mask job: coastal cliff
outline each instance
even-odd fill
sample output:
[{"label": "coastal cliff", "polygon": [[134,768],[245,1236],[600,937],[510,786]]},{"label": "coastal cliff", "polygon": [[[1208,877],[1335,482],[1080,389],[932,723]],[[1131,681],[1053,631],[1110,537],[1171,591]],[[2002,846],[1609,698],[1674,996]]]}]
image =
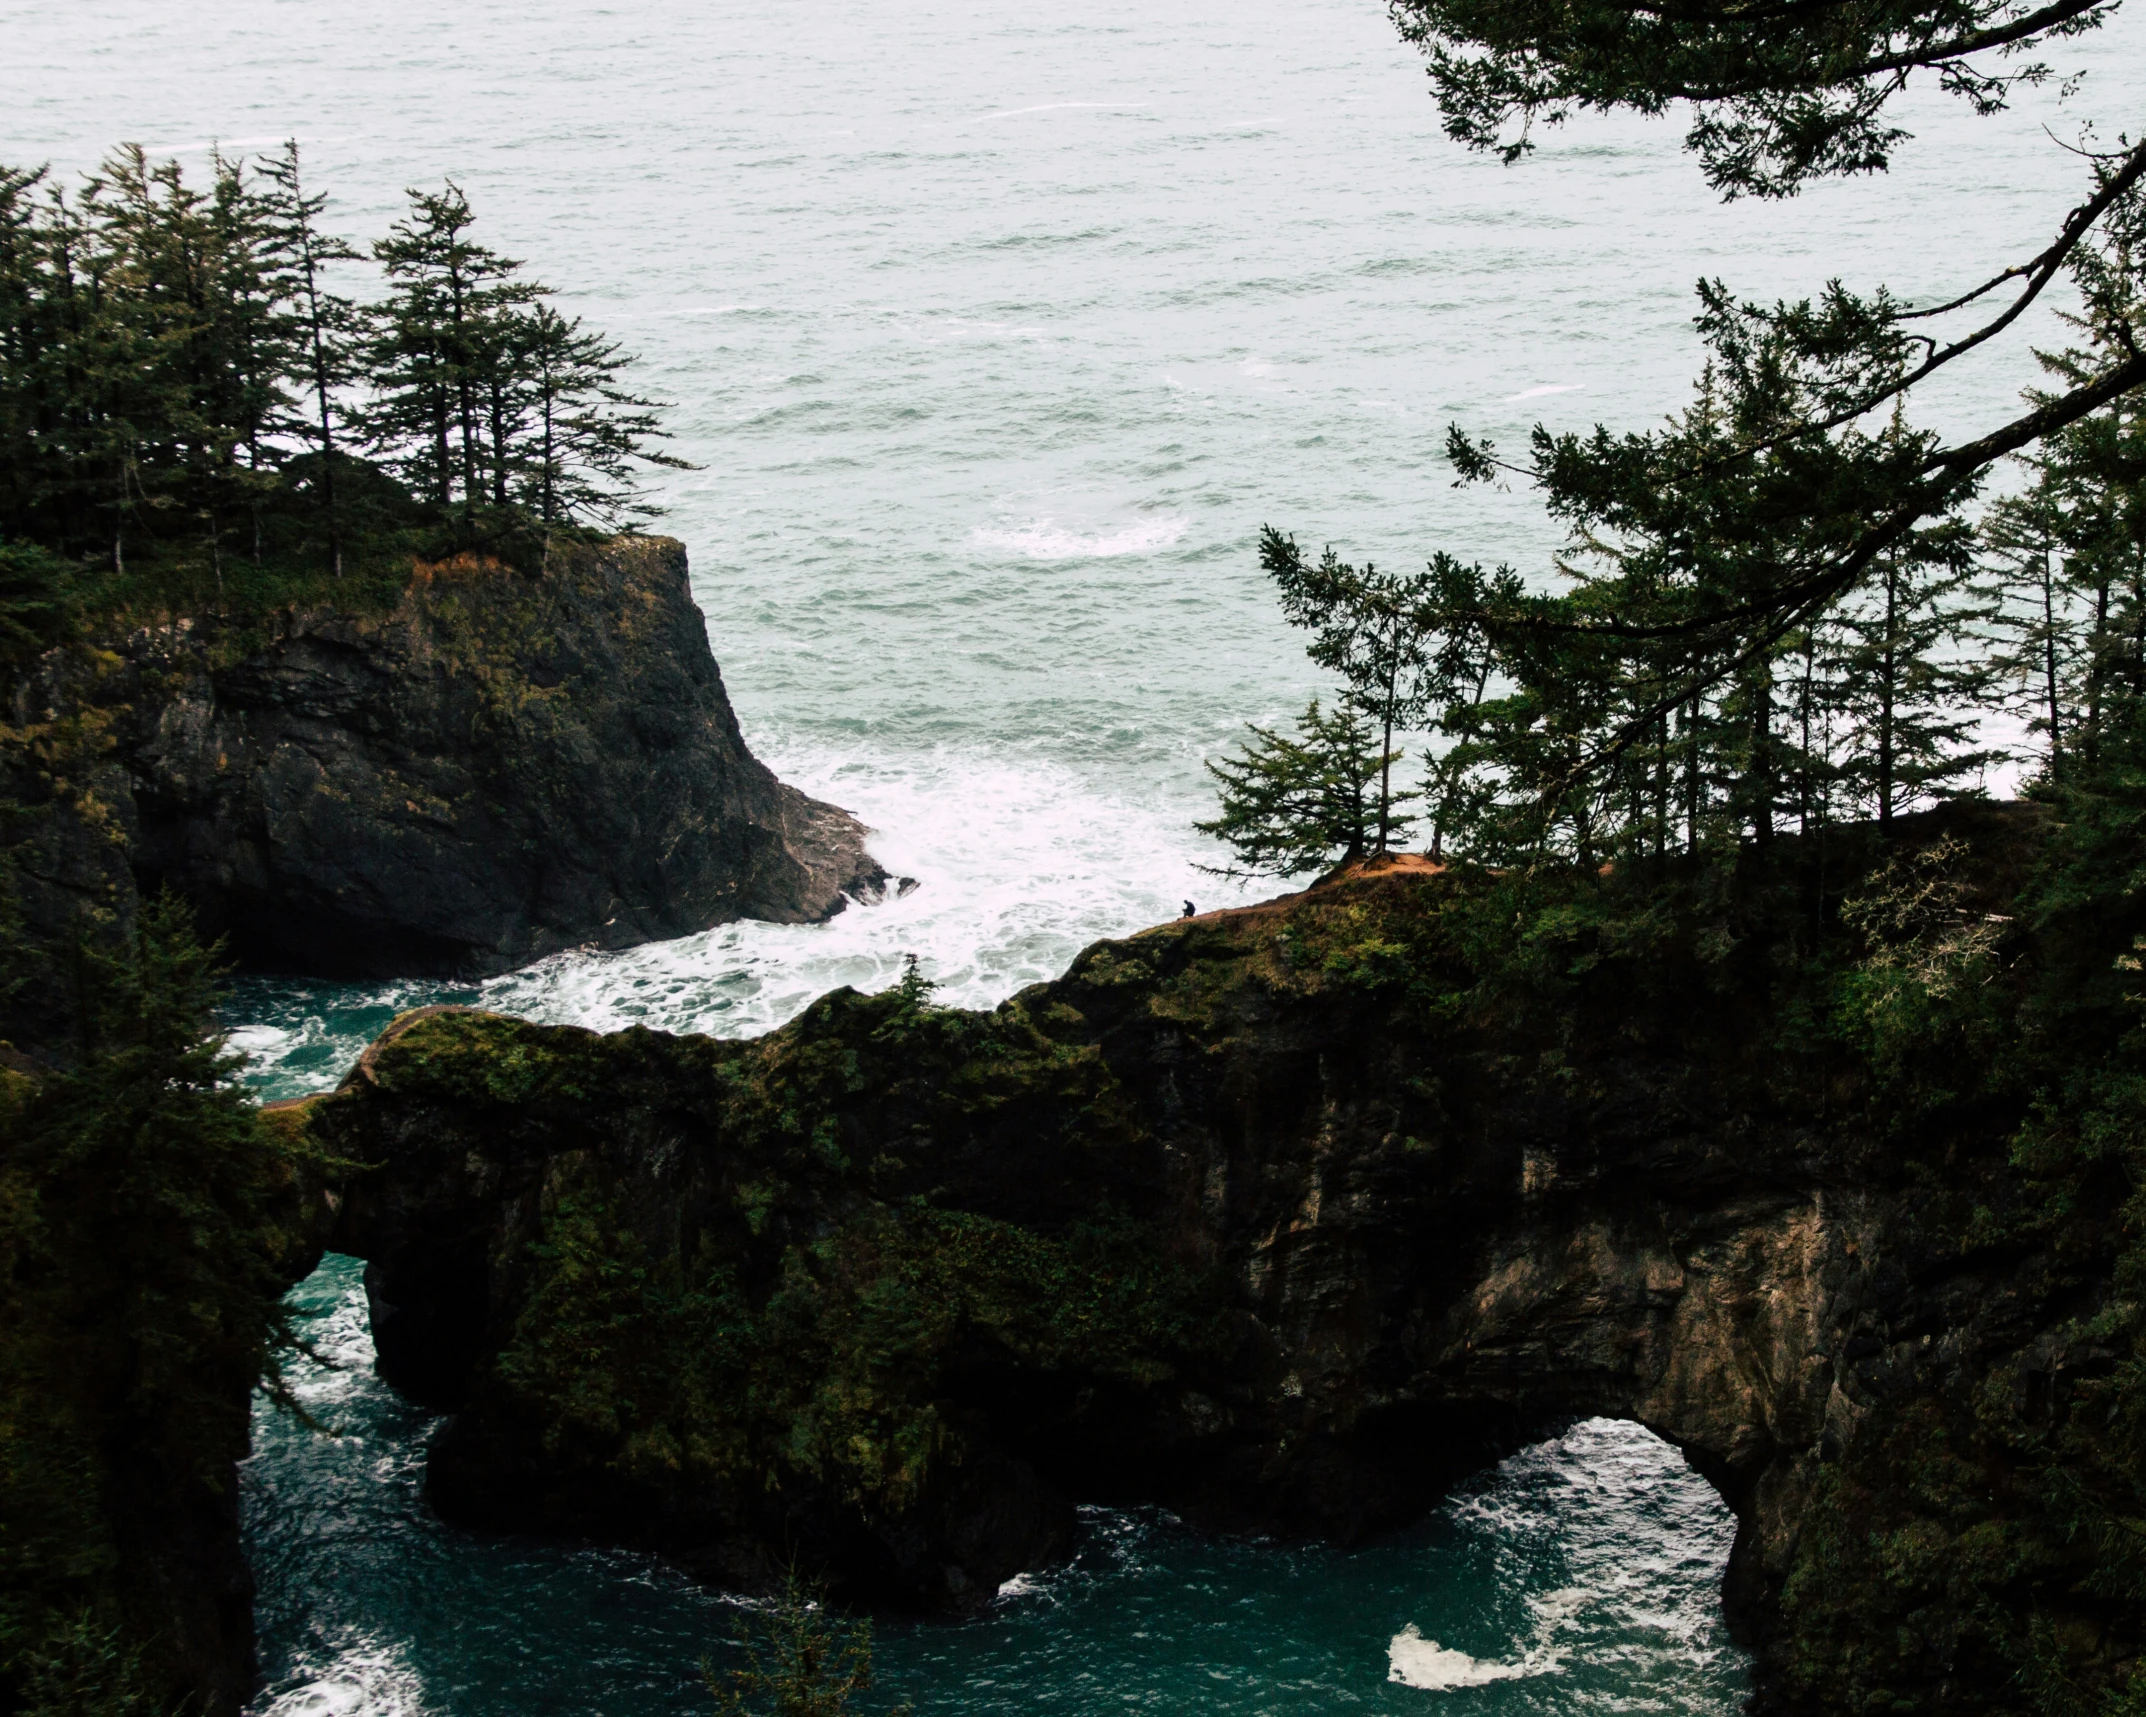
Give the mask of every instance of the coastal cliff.
[{"label": "coastal cliff", "polygon": [[581,944],[615,949],[744,917],[815,921],[888,886],[854,819],[781,783],[745,747],[688,584],[684,547],[669,538],[624,538],[554,551],[541,575],[473,555],[417,567],[397,602],[382,611],[297,607],[245,619],[177,619],[50,650],[15,673],[0,739],[0,796],[13,803],[15,891],[32,935],[60,946],[85,913],[124,932],[142,896],[169,887],[246,965],[334,976],[487,975]]},{"label": "coastal cliff", "polygon": [[852,1597],[960,1612],[1068,1544],[1073,1501],[1164,1501],[1201,1523],[1359,1537],[1417,1514],[1455,1479],[1578,1414],[1635,1418],[1681,1448],[1737,1513],[1728,1613],[1757,1654],[1762,1709],[2010,1709],[2031,1675],[2114,1688],[2138,1661],[2137,1617],[2049,1498],[2057,1451],[2084,1485],[2129,1458],[2107,1389],[2124,1349],[2121,1201],[2074,1194],[2059,1217],[2020,1161],[2032,1097],[2013,1060],[2033,974],[2075,957],[2010,911],[2047,836],[2035,807],[1964,808],[1954,816],[1757,855],[1622,906],[1613,880],[1458,879],[1410,863],[1088,949],[1065,976],[983,1014],[933,1008],[922,988],[826,996],[786,1029],[749,1042],[585,1032],[448,1009],[398,1020],[337,1091],[294,1111],[323,1149],[374,1165],[343,1189],[326,1243],[365,1258],[382,1374],[454,1416],[432,1447],[430,1495],[450,1518],[643,1544],[728,1584],[763,1584],[789,1555],[828,1569]]}]

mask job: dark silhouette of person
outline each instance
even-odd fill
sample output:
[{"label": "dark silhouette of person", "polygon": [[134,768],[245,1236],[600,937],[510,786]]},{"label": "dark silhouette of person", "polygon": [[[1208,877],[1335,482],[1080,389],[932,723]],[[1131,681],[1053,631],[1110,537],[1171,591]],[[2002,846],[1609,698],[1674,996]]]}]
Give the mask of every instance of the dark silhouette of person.
[{"label": "dark silhouette of person", "polygon": [[1184,903],[1184,910],[1181,916],[1186,919],[1190,919],[1196,916],[1194,903],[1187,899]]}]

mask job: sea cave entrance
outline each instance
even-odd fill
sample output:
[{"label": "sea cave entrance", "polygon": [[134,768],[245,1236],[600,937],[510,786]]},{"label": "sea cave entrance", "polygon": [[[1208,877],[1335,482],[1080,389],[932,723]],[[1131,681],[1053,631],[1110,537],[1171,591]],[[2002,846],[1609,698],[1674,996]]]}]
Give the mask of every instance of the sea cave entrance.
[{"label": "sea cave entrance", "polygon": [[[963,1623],[881,1621],[878,1648],[881,1687],[934,1717],[1083,1717],[1193,1709],[1225,1717],[1349,1708],[1374,1713],[1562,1713],[1659,1708],[1731,1717],[1748,1691],[1747,1667],[1723,1620],[1720,1588],[1736,1522],[1714,1489],[1672,1446],[1631,1422],[1590,1418],[1520,1450],[1461,1484],[1421,1522],[1354,1550],[1198,1533],[1159,1509],[1084,1509],[1078,1551],[1068,1565],[1012,1580],[984,1617]],[[422,1502],[423,1460],[436,1418],[407,1404],[374,1375],[359,1261],[332,1255],[292,1296],[333,1369],[298,1362],[298,1394],[333,1435],[308,1430],[265,1406],[244,1483],[248,1544],[260,1589],[264,1717],[337,1710],[377,1717],[503,1717],[535,1710],[602,1709],[619,1717],[697,1717],[709,1708],[698,1665],[730,1633],[733,1605],[652,1557],[574,1543],[469,1532],[440,1521]]]}]

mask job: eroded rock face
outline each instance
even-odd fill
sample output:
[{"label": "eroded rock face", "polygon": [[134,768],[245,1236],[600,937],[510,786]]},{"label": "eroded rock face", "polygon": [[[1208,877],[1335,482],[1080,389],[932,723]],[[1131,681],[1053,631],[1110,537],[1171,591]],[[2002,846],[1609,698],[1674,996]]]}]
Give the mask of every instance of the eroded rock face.
[{"label": "eroded rock face", "polygon": [[399,606],[385,615],[293,610],[245,627],[185,621],[50,655],[15,683],[9,740],[0,750],[13,799],[32,810],[18,864],[31,927],[61,928],[85,905],[123,924],[139,892],[169,885],[250,965],[328,975],[487,975],[572,946],[623,947],[745,917],[815,921],[888,886],[853,818],[781,784],[744,744],[689,588],[683,546],[664,538],[558,552],[541,577],[473,559],[420,568]]},{"label": "eroded rock face", "polygon": [[[1955,1109],[1906,1142],[1854,1101],[1854,1072],[1779,1026],[1759,941],[1741,970],[1665,941],[1648,971],[1604,962],[1552,1007],[1463,1024],[1437,999],[1467,974],[1439,929],[1443,878],[1371,876],[1090,949],[1065,976],[982,1016],[836,993],[783,1031],[749,1043],[577,1032],[458,1012],[402,1020],[309,1122],[334,1151],[383,1165],[350,1185],[332,1246],[367,1257],[384,1373],[460,1414],[434,1447],[434,1494],[444,1511],[492,1524],[557,1527],[661,1547],[719,1580],[763,1578],[778,1545],[807,1551],[868,1597],[962,1609],[1019,1566],[1060,1549],[1068,1501],[1164,1501],[1203,1522],[1356,1537],[1413,1517],[1455,1479],[1578,1414],[1634,1418],[1681,1447],[1737,1512],[1730,1617],[1760,1653],[1761,1702],[1790,1707],[1856,1645],[1783,1598],[1811,1569],[1814,1498],[1849,1496],[1853,1531],[1906,1522],[1941,1554],[1946,1531],[1872,1439],[1910,1423],[1972,1428],[1977,1389],[2009,1366],[2057,1387],[2081,1361],[2060,1331],[2106,1281],[1961,1241],[1976,1201],[1996,1199],[2014,1114]],[[1978,1647],[1973,1615],[1924,1610],[1920,1644],[1881,1621],[1888,1693],[1936,1708],[2001,1708],[2009,1682]],[[604,1258],[671,1285],[603,1308],[625,1347],[576,1320]],[[903,1484],[848,1460],[832,1430],[918,1451]],[[1136,1235],[1152,1276],[1080,1238],[1101,1211]],[[729,1379],[698,1395],[661,1386],[720,1348]],[[2128,1662],[2121,1624],[2082,1610],[2105,1664]],[[2019,1476],[1993,1461],[1974,1482],[2024,1508]],[[728,1455],[650,1461],[702,1438]],[[1134,1308],[1100,1336],[1086,1307]],[[689,1309],[694,1291],[731,1307],[718,1317]],[[813,1380],[777,1399],[767,1378]],[[2057,1580],[2031,1601],[2072,1604]]]}]

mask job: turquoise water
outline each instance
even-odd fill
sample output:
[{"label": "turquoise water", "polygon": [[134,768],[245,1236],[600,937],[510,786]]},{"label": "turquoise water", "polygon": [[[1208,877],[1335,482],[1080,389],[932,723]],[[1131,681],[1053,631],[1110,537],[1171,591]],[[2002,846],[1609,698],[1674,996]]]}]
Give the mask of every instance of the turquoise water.
[{"label": "turquoise water", "polygon": [[[736,926],[620,955],[569,955],[479,986],[245,983],[233,1019],[266,1094],[320,1089],[401,1006],[460,999],[554,1020],[741,1033],[767,1029],[834,984],[884,985],[913,951],[953,1001],[982,1005],[1061,970],[1080,945],[1229,897],[1200,871],[1201,764],[1246,720],[1285,716],[1314,685],[1251,563],[1263,521],[1387,562],[1444,550],[1541,569],[1554,540],[1526,493],[1452,489],[1437,452],[1449,418],[1510,441],[1531,424],[1641,426],[1680,405],[1697,363],[1689,288],[1710,273],[1755,296],[1816,288],[1831,273],[1928,301],[2041,248],[2078,175],[2041,127],[2136,129],[2146,106],[2146,12],[2079,48],[2086,84],[1982,123],[1929,99],[1903,110],[1918,139],[1886,182],[1822,188],[1787,206],[1713,204],[1664,123],[1586,122],[1516,172],[1453,151],[1378,0],[1079,0],[1044,11],[999,0],[686,0],[228,1],[0,0],[0,158],[77,172],[122,137],[190,160],[300,138],[348,233],[378,234],[407,185],[456,176],[487,233],[634,350],[696,464],[665,489],[747,738],[791,781],[857,810],[915,894],[817,927]],[[1642,1432],[1594,1425],[1516,1459],[1409,1537],[1355,1555],[1202,1542],[1157,1519],[1094,1515],[1080,1561],[1015,1593],[984,1623],[888,1631],[889,1677],[933,1711],[1731,1710],[1743,1672],[1714,1615],[1727,1526],[1711,1492]],[[586,1548],[474,1539],[430,1519],[416,1490],[428,1425],[370,1377],[347,1264],[302,1288],[353,1367],[307,1381],[349,1435],[326,1440],[265,1419],[246,1486],[273,1712],[693,1711],[692,1665],[730,1612],[651,1564]],[[2053,326],[2038,316],[1926,402],[1940,428],[2007,411]]]},{"label": "turquoise water", "polygon": [[[1718,1583],[1734,1529],[1726,1510],[1672,1450],[1636,1427],[1595,1420],[1510,1460],[1454,1497],[1422,1526],[1356,1553],[1196,1536],[1162,1514],[1084,1510],[1080,1548],[1070,1565],[1013,1580],[986,1617],[964,1624],[880,1622],[876,1655],[884,1688],[932,1715],[1058,1717],[1197,1709],[1224,1717],[1358,1710],[1407,1717],[1606,1712],[1733,1713],[1746,1687],[1744,1664],[1719,1621]],[[332,1436],[263,1412],[244,1496],[270,1681],[258,1708],[264,1715],[453,1713],[455,1717],[677,1717],[709,1709],[697,1665],[723,1655],[741,1612],[648,1557],[572,1544],[466,1533],[437,1521],[420,1498],[425,1441],[435,1421],[409,1407],[373,1376],[357,1262],[333,1257],[295,1296],[334,1370],[301,1364],[296,1391]]]}]

